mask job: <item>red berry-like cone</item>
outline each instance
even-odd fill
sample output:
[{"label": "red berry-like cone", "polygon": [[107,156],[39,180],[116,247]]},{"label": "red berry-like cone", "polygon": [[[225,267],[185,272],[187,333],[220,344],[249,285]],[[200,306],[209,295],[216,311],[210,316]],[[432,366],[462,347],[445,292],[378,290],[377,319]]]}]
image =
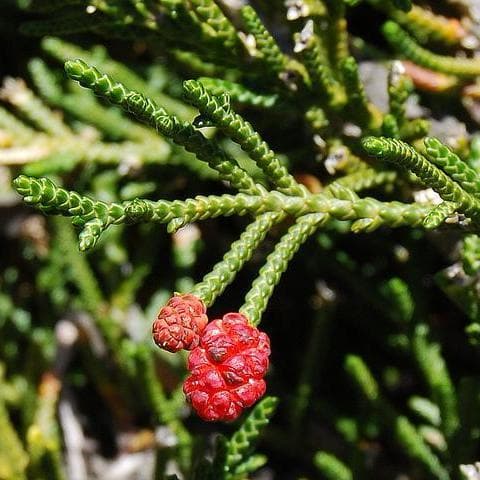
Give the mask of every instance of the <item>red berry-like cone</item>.
[{"label": "red berry-like cone", "polygon": [[241,313],[228,313],[221,319],[215,320],[209,323],[202,333],[199,346],[191,351],[188,360],[188,368],[191,374],[184,383],[184,392],[189,402],[201,418],[208,421],[225,421],[234,420],[242,413],[243,409],[251,406],[265,394],[266,386],[263,378],[268,370],[270,350],[270,342],[267,335],[248,323],[247,319]]},{"label": "red berry-like cone", "polygon": [[204,303],[196,296],[189,294],[173,296],[160,311],[157,318],[153,324],[152,331],[154,342],[161,348],[173,353],[183,349],[190,350],[198,346],[201,333],[207,324],[208,320]]}]

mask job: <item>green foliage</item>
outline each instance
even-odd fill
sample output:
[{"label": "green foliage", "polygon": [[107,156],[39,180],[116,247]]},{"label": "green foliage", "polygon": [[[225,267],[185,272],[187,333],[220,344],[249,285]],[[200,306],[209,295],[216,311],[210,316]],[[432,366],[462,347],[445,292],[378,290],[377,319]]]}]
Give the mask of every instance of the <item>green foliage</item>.
[{"label": "green foliage", "polygon": [[319,471],[329,480],[349,480],[353,479],[352,473],[348,467],[346,466],[334,456],[325,452],[318,452],[314,458],[314,462]]},{"label": "green foliage", "polygon": [[[452,202],[458,205],[458,209],[475,221],[478,214],[480,205],[475,197],[465,190],[465,177],[469,173],[463,174],[458,170],[465,167],[460,166],[460,160],[456,161],[449,156],[447,161],[443,160],[438,149],[441,144],[435,140],[426,139],[425,144],[430,158],[434,158],[436,164],[440,166],[446,171],[452,173],[452,178],[438,168],[433,165],[424,157],[407,144],[395,139],[367,137],[362,140],[362,147],[371,155],[384,160],[395,163],[412,171],[422,181],[424,185],[432,187],[441,197],[446,202]],[[453,167],[454,173],[450,162],[456,163]],[[449,151],[445,146],[442,151]],[[468,189],[472,188],[467,184]]]},{"label": "green foliage", "polygon": [[470,235],[466,235],[463,241],[462,257],[463,267],[464,271],[469,275],[474,276],[479,271],[480,265],[480,240],[477,234],[471,234]]},{"label": "green foliage", "polygon": [[285,55],[283,54],[275,40],[264,26],[256,11],[251,6],[245,6],[239,11],[247,33],[253,37],[255,43],[252,47],[254,57],[258,55],[261,57],[261,61],[268,73],[277,78],[287,67],[288,61]]},{"label": "green foliage", "polygon": [[300,33],[296,33],[294,38],[296,43],[295,50],[299,53],[309,75],[310,86],[314,94],[326,103],[330,108],[335,109],[345,104],[345,93],[340,83],[334,77],[330,64],[330,60],[324,44],[319,37],[314,31],[314,24],[310,21]]},{"label": "green foliage", "polygon": [[268,179],[283,193],[290,195],[305,195],[305,189],[300,186],[283,166],[273,152],[254,129],[251,124],[247,122],[239,115],[232,111],[229,96],[218,98],[209,94],[202,84],[192,80],[184,83],[185,98],[199,109],[200,113],[210,120],[216,126],[241,146],[264,172]]},{"label": "green foliage", "polygon": [[[147,477],[207,480],[245,480],[265,465],[277,476],[301,477],[316,470],[326,479],[397,478],[453,480],[471,472],[478,457],[479,432],[480,256],[480,145],[478,135],[463,134],[437,118],[446,113],[467,123],[466,133],[478,129],[466,116],[479,93],[474,81],[480,70],[473,39],[478,26],[470,7],[453,2],[299,0],[238,2],[213,0],[59,1],[30,0],[22,32],[40,37],[40,52],[26,64],[31,83],[7,77],[0,91],[0,241],[6,253],[0,261],[0,431],[0,478],[69,478],[78,458],[86,473],[99,468],[102,445],[130,460],[138,454]],[[210,318],[226,310],[242,312],[252,324],[271,334],[272,366],[267,378],[269,393],[233,426],[205,426],[190,417],[184,398],[185,355],[155,351],[149,339],[151,321],[173,292],[192,293],[205,302]],[[371,33],[380,14],[387,45]],[[437,91],[438,72],[448,74],[449,87],[437,96]],[[73,427],[85,442],[79,448],[68,434]],[[342,360],[354,387],[337,371]],[[69,34],[83,48],[59,38]],[[95,39],[104,45],[86,48]],[[94,478],[108,477],[103,469]]]},{"label": "green foliage", "polygon": [[381,396],[378,385],[372,374],[361,358],[357,356],[349,355],[346,360],[345,367],[348,373],[362,394],[376,411],[382,414],[381,420],[384,428],[388,431],[394,441],[403,448],[406,454],[411,458],[419,462],[430,475],[434,478],[445,479],[449,478],[447,471],[442,466],[439,459],[423,439],[412,423],[405,417],[395,412],[392,406]]},{"label": "green foliage", "polygon": [[414,354],[427,384],[431,390],[432,397],[439,408],[441,421],[442,430],[447,438],[453,435],[457,430],[459,421],[456,400],[455,390],[444,362],[441,356],[438,345],[428,343],[425,328],[422,326],[418,326],[413,339],[412,346]]},{"label": "green foliage", "polygon": [[258,459],[249,466],[245,465],[249,462],[250,453],[255,449],[255,444],[258,440],[263,430],[268,424],[275,411],[278,401],[277,397],[266,397],[258,403],[244,421],[241,427],[235,432],[227,443],[226,460],[225,467],[227,472],[226,479],[234,479],[248,473],[253,466],[257,467],[258,463]]},{"label": "green foliage", "polygon": [[273,290],[280,280],[281,276],[286,269],[290,260],[303,243],[313,234],[320,224],[327,219],[326,214],[310,214],[300,218],[278,242],[274,250],[267,258],[264,266],[260,269],[258,277],[253,281],[250,291],[246,294],[244,306],[240,307],[240,311],[255,325],[259,323],[263,313],[267,307],[267,303],[273,292]]},{"label": "green foliage", "polygon": [[249,89],[242,85],[234,82],[217,78],[201,77],[198,80],[207,90],[215,96],[220,96],[223,94],[228,94],[233,102],[263,108],[268,108],[274,106],[278,99],[278,95],[276,94],[271,95],[261,94]]},{"label": "green foliage", "polygon": [[348,101],[349,113],[358,124],[360,127],[369,127],[371,128],[375,126],[375,119],[370,107],[362,84],[360,80],[357,63],[353,57],[346,57],[340,66],[340,69],[344,79],[346,91],[348,92]]},{"label": "green foliage", "polygon": [[[2,432],[2,441],[0,449],[0,478],[11,479],[17,478],[20,480],[26,478],[25,472],[28,461],[28,457],[17,434],[9,416],[9,414],[4,404],[3,398],[0,397],[0,424]],[[0,380],[3,388],[5,386],[3,377],[4,373],[2,365],[0,372]]]},{"label": "green foliage", "polygon": [[274,224],[279,222],[283,218],[282,214],[269,212],[261,215],[247,227],[238,240],[232,244],[229,250],[224,256],[222,260],[214,266],[211,272],[206,275],[201,282],[197,283],[191,293],[202,299],[207,306],[213,304],[215,300],[234,279],[236,275],[253,254],[255,250],[265,237]]},{"label": "green foliage", "polygon": [[475,195],[478,192],[480,184],[480,178],[477,173],[464,162],[457,155],[435,138],[427,138],[423,141],[425,142],[426,153],[431,162],[438,166],[440,168],[446,173],[466,191]]},{"label": "green foliage", "polygon": [[418,45],[399,25],[394,22],[390,21],[385,23],[382,30],[386,39],[393,48],[410,60],[422,66],[436,71],[454,75],[461,77],[473,77],[479,75],[480,71],[480,63],[475,59],[458,58],[439,55],[431,52]]}]

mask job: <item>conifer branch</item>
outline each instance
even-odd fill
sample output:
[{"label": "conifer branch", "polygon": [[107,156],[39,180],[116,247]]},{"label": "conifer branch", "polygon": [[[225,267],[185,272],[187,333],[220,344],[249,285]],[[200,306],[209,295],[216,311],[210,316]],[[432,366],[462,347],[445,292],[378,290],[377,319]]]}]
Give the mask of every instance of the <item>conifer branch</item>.
[{"label": "conifer branch", "polygon": [[420,139],[426,136],[430,129],[430,124],[428,120],[424,119],[413,119],[404,125],[399,131],[399,135],[402,140],[410,142],[414,142],[415,140]]},{"label": "conifer branch", "polygon": [[349,57],[349,44],[346,14],[346,6],[344,1],[336,2],[338,1],[326,0],[330,20],[328,23],[328,29],[326,35],[327,47],[328,47],[331,65],[338,65],[344,62]]},{"label": "conifer branch", "polygon": [[264,25],[256,12],[252,7],[247,5],[241,8],[240,13],[242,19],[247,33],[253,36],[255,40],[255,51],[258,51],[262,62],[274,78],[279,78],[279,75],[286,69],[288,62],[287,57],[283,54],[276,41],[268,31]]},{"label": "conifer branch", "polygon": [[341,185],[341,186],[357,192],[370,189],[381,185],[394,183],[398,176],[397,172],[385,170],[386,171],[376,170],[372,168],[366,168],[353,173],[346,175],[335,180],[334,184]]},{"label": "conifer branch", "polygon": [[97,46],[90,51],[82,49],[77,46],[54,37],[47,37],[42,40],[41,45],[44,51],[63,65],[68,61],[77,59],[81,59],[87,64],[97,68],[123,85],[128,89],[140,92],[170,112],[176,115],[182,120],[189,120],[193,117],[194,113],[190,107],[152,87],[151,85],[135,72],[124,64],[120,62],[115,61],[109,57],[105,49]]},{"label": "conifer branch", "polygon": [[425,218],[423,222],[423,226],[427,229],[433,229],[438,228],[441,224],[445,222],[447,218],[451,216],[458,210],[459,206],[457,203],[445,201],[441,203],[437,206],[433,208]]},{"label": "conifer branch", "polygon": [[150,130],[131,121],[114,108],[107,108],[99,103],[94,95],[88,90],[80,89],[74,93],[63,92],[54,74],[41,59],[36,58],[29,62],[28,66],[34,82],[41,96],[51,104],[62,109],[71,115],[94,126],[113,139],[127,139],[139,142],[157,143],[154,148],[161,148],[162,140],[155,136]]},{"label": "conifer branch", "polygon": [[245,315],[253,325],[257,325],[260,321],[275,287],[280,280],[281,276],[287,268],[290,261],[303,243],[314,233],[321,223],[326,220],[326,216],[322,214],[303,215],[289,230],[280,240],[276,245],[273,252],[268,256],[264,265],[259,271],[259,275],[254,281],[250,290],[245,297],[245,302],[239,311]]},{"label": "conifer branch", "polygon": [[395,422],[395,427],[394,432],[396,441],[404,448],[410,457],[424,465],[426,469],[434,478],[438,478],[440,480],[447,480],[451,477],[441,464],[438,458],[424,442],[417,430],[407,418],[403,416],[398,416]]},{"label": "conifer branch", "polygon": [[201,24],[204,29],[207,25],[209,27],[209,31],[214,38],[228,50],[234,51],[238,48],[239,40],[235,29],[231,22],[227,18],[217,4],[212,0],[189,0],[189,7],[194,14],[197,22]]},{"label": "conifer branch", "polygon": [[246,192],[258,192],[259,188],[247,173],[215,143],[207,139],[188,122],[182,122],[175,117],[168,115],[164,109],[156,105],[153,101],[138,93],[127,89],[120,83],[112,81],[108,75],[99,73],[94,67],[90,67],[81,60],[66,62],[65,68],[69,76],[80,83],[83,87],[89,88],[97,94],[120,106],[137,117],[141,121],[145,122],[167,137],[171,138],[176,143],[182,146],[188,151],[196,154],[197,158],[207,163],[212,168],[218,171],[223,178],[231,183],[233,187]]},{"label": "conifer branch", "polygon": [[458,409],[456,401],[456,393],[444,361],[440,353],[440,348],[438,344],[428,342],[427,335],[429,330],[423,325],[418,325],[413,336],[412,348],[415,358],[420,369],[431,392],[433,398],[440,410],[442,431],[448,440],[453,436],[459,427]]},{"label": "conifer branch", "polygon": [[240,473],[238,470],[247,459],[248,452],[253,449],[254,445],[275,412],[278,402],[277,397],[266,397],[257,404],[238,430],[236,431],[227,444],[227,460],[226,465],[228,472],[227,479],[234,478],[236,474]]},{"label": "conifer branch", "polygon": [[462,260],[464,272],[471,276],[477,275],[480,270],[480,237],[475,234],[471,234],[465,236],[463,240],[463,247],[461,253]]},{"label": "conifer branch", "polygon": [[306,25],[302,31],[294,35],[295,45],[295,52],[299,53],[309,75],[310,87],[315,95],[317,95],[326,102],[327,106],[335,110],[346,103],[346,94],[340,83],[335,78],[332,72],[327,52],[318,36],[314,32],[314,25],[312,21],[306,23]]},{"label": "conifer branch", "polygon": [[404,12],[397,10],[390,12],[391,18],[410,31],[420,43],[424,44],[430,42],[435,42],[444,44],[449,46],[459,44],[466,34],[466,33],[460,22],[455,18],[447,18],[441,15],[436,14],[429,9],[418,5],[412,5],[412,7],[408,12]]},{"label": "conifer branch", "polygon": [[431,187],[437,191],[444,201],[457,203],[461,211],[475,219],[478,219],[480,204],[476,198],[467,192],[442,171],[433,165],[424,157],[407,144],[401,141],[394,139],[367,137],[362,140],[363,148],[371,155],[381,159],[395,163],[410,170],[418,176],[427,187]]},{"label": "conifer branch", "polygon": [[475,170],[470,167],[445,145],[441,143],[438,139],[432,137],[428,137],[424,140],[425,148],[425,152],[429,160],[440,168],[446,173],[466,191],[471,194],[476,196],[480,195],[480,177]]},{"label": "conifer branch", "polygon": [[[432,41],[449,46],[459,44],[464,37],[466,33],[461,24],[456,18],[447,18],[441,15],[436,14],[429,9],[412,3],[412,8],[408,11],[404,11],[393,5],[394,0],[390,0],[385,2],[380,0],[368,0],[372,5],[385,13],[393,20],[409,31],[421,45]],[[403,2],[403,0],[398,1]]]},{"label": "conifer branch", "polygon": [[461,77],[470,77],[480,75],[480,62],[475,59],[470,59],[451,57],[434,54],[420,46],[396,23],[390,21],[385,23],[382,30],[385,37],[391,46],[397,51],[413,62],[429,69],[444,73]]},{"label": "conifer branch", "polygon": [[241,84],[230,81],[217,78],[205,77],[198,78],[198,82],[204,86],[213,96],[220,97],[224,94],[228,94],[233,102],[264,108],[271,108],[277,103],[279,98],[278,94],[264,94],[253,91]]},{"label": "conifer branch", "polygon": [[298,184],[283,166],[273,152],[254,129],[251,124],[233,111],[230,105],[229,98],[224,97],[218,98],[210,94],[199,81],[189,80],[184,83],[184,91],[187,99],[197,107],[201,113],[209,118],[216,125],[242,147],[258,165],[281,192],[292,195],[306,195],[306,189]]},{"label": "conifer branch", "polygon": [[393,277],[381,286],[382,295],[386,297],[388,302],[392,305],[391,314],[394,319],[403,323],[408,324],[412,320],[415,308],[415,303],[410,289],[406,283],[401,279],[397,277]]},{"label": "conifer branch", "polygon": [[59,136],[69,137],[74,133],[60,120],[62,119],[46,105],[30,90],[22,80],[10,78],[7,78],[4,82],[3,86],[0,90],[0,99],[6,101],[14,106],[30,121],[39,128],[47,133]]},{"label": "conifer branch", "polygon": [[351,377],[362,394],[375,409],[381,413],[382,421],[389,430],[396,442],[404,449],[406,454],[418,462],[435,478],[443,480],[448,480],[449,476],[447,472],[441,464],[438,458],[424,441],[416,429],[407,418],[398,414],[382,397],[377,382],[367,366],[360,357],[353,355],[348,355],[345,361],[345,369]]},{"label": "conifer branch", "polygon": [[195,285],[191,293],[202,299],[207,306],[212,305],[215,300],[234,279],[236,275],[247,261],[248,261],[274,224],[279,222],[283,218],[283,214],[273,213],[265,213],[256,218],[254,222],[247,226],[246,230],[242,234],[239,239],[232,244],[229,250],[224,256],[222,260],[214,266],[211,272],[204,276],[201,282]]},{"label": "conifer branch", "polygon": [[406,102],[413,88],[413,84],[409,77],[404,74],[404,68],[400,62],[394,62],[391,67],[389,74],[388,81],[389,107],[389,112],[395,121],[399,132],[407,124],[406,113]]},{"label": "conifer branch", "polygon": [[[83,245],[90,247],[94,244],[95,233],[100,232],[109,226],[125,223],[151,222],[170,223],[169,230],[172,231],[197,220],[221,216],[242,215],[249,213],[255,216],[269,212],[300,217],[307,214],[320,214],[316,219],[332,217],[341,220],[354,220],[352,231],[371,231],[383,225],[394,227],[405,225],[415,226],[420,224],[429,211],[428,206],[410,205],[397,202],[382,203],[372,198],[358,199],[349,195],[343,198],[337,198],[320,194],[298,197],[287,196],[275,191],[258,195],[244,195],[200,196],[182,201],[178,200],[171,201],[161,200],[155,202],[141,199],[122,203],[105,203],[58,187],[51,181],[45,178],[38,179],[21,175],[14,180],[14,186],[28,204],[35,206],[44,212],[74,217],[74,222],[83,228],[87,225],[87,230],[83,236]],[[305,226],[301,220],[298,227],[300,233]],[[279,264],[280,269],[287,266],[284,262]],[[348,190],[336,190],[336,195]],[[298,247],[295,239],[291,245]],[[86,223],[95,218],[99,221]],[[307,226],[312,220],[313,216],[307,221]],[[296,252],[288,250],[291,255]]]},{"label": "conifer branch", "polygon": [[360,80],[357,63],[353,57],[346,57],[340,65],[340,70],[342,74],[345,87],[345,89],[348,93],[348,97],[347,101],[349,106],[349,112],[362,128],[376,128],[379,122],[378,113],[374,111],[372,105],[368,102],[363,85]]},{"label": "conifer branch", "polygon": [[315,453],[314,459],[314,463],[318,470],[324,475],[327,480],[353,480],[353,475],[351,470],[342,462],[338,458],[333,455],[323,451]]}]

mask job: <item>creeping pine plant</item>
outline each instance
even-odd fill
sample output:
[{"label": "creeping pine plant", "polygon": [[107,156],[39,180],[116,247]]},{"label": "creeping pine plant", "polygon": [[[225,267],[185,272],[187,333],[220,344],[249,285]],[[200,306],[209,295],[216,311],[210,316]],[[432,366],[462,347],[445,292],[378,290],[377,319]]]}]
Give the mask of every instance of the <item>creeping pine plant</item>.
[{"label": "creeping pine plant", "polygon": [[[112,478],[98,466],[99,451],[87,454],[72,440],[71,431],[87,437],[72,399],[74,388],[95,392],[111,417],[114,443],[138,472],[147,466],[134,463],[132,452],[156,452],[148,471],[151,478],[247,479],[268,462],[254,447],[265,428],[265,448],[271,455],[265,478],[318,478],[349,480],[354,478],[477,479],[480,391],[478,348],[480,329],[480,136],[468,135],[459,120],[439,121],[445,107],[476,131],[479,98],[478,17],[472,1],[412,2],[408,0],[238,0],[30,0],[22,33],[40,37],[45,59],[35,58],[27,65],[40,98],[20,79],[6,78],[0,94],[0,164],[25,203],[46,214],[49,222],[25,209],[38,224],[33,230],[24,217],[14,233],[29,245],[23,257],[35,272],[35,286],[44,306],[13,302],[30,283],[7,260],[0,281],[6,293],[0,293],[0,330],[6,346],[0,352],[0,478]],[[300,299],[292,289],[287,321],[281,321],[282,299],[274,291],[298,251],[308,251],[309,261],[291,268],[291,275],[302,283]],[[201,252],[200,244],[218,245],[224,223],[217,217],[246,217],[243,230],[222,255]],[[104,47],[83,48],[59,38],[74,33],[84,45],[95,35],[110,47],[126,45],[140,56],[120,52],[123,61],[112,60]],[[247,294],[219,299],[238,274]],[[187,416],[191,408],[203,421],[239,421],[234,431]],[[223,429],[213,445],[204,441],[213,428]],[[18,382],[27,401],[24,407],[13,392]],[[279,401],[283,417],[268,426]],[[15,347],[23,342],[30,353],[24,360]],[[135,432],[134,440],[121,440],[119,432]],[[171,241],[155,225],[166,224]],[[147,58],[154,58],[149,68],[139,65]],[[251,285],[244,277],[257,269]],[[147,337],[150,328],[158,350]],[[336,374],[342,363],[346,375]]]}]

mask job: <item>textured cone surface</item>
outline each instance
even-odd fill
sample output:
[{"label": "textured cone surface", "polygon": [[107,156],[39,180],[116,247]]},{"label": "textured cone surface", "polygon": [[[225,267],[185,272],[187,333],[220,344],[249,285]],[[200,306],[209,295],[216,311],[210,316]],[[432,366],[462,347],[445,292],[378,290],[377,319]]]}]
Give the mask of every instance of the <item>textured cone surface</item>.
[{"label": "textured cone surface", "polygon": [[264,395],[266,388],[264,377],[269,366],[270,344],[268,336],[251,325],[244,316],[238,313],[228,313],[221,319],[215,320],[209,323],[202,333],[199,346],[191,351],[188,360],[188,368],[191,373],[184,385],[184,391],[187,399],[201,418],[208,421],[222,420],[227,421],[234,420],[242,413],[243,409],[251,406]]},{"label": "textured cone surface", "polygon": [[198,346],[201,333],[207,324],[208,320],[204,303],[198,297],[189,294],[173,296],[160,311],[157,318],[153,324],[152,331],[154,342],[161,348],[173,353],[183,349],[190,350]]}]

